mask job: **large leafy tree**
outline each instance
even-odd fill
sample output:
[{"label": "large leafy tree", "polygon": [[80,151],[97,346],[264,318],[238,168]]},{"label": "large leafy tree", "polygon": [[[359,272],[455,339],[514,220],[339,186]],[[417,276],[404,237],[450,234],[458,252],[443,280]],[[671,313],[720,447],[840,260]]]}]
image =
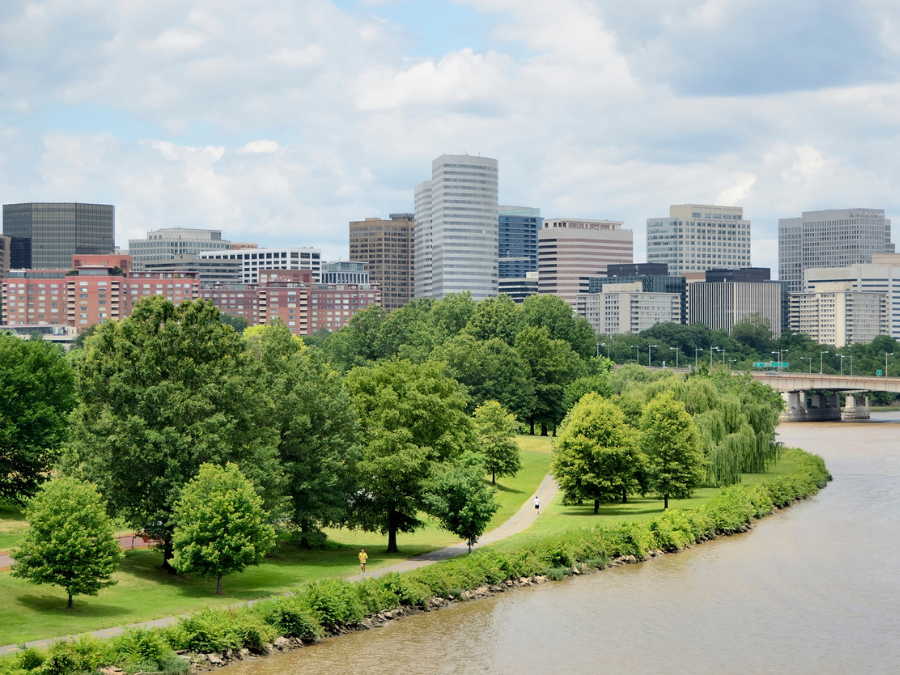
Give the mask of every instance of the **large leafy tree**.
[{"label": "large leafy tree", "polygon": [[522,467],[519,446],[515,439],[518,425],[514,416],[508,413],[498,401],[487,401],[476,409],[474,415],[475,428],[478,439],[479,450],[484,458],[484,467],[492,476],[491,484],[496,484],[496,477],[515,476]]},{"label": "large leafy tree", "polygon": [[675,400],[671,392],[663,392],[652,399],[645,408],[641,424],[641,446],[648,459],[647,469],[650,487],[664,499],[664,508],[668,508],[669,498],[689,498],[705,477],[705,459],[700,448],[700,436],[694,421],[682,402]]},{"label": "large leafy tree", "polygon": [[446,373],[465,386],[469,399],[468,411],[472,412],[478,406],[489,400],[497,400],[521,419],[526,420],[534,406],[534,388],[529,367],[514,349],[501,339],[495,338],[482,342],[463,332],[434,350],[432,358],[446,363]]},{"label": "large leafy tree", "polygon": [[355,524],[369,531],[379,531],[388,535],[388,552],[397,552],[397,533],[414,531],[423,524],[419,517],[428,480],[436,464],[450,460],[476,447],[472,422],[465,412],[466,400],[457,383],[443,374],[443,364],[435,361],[419,365],[403,360],[384,362],[370,367],[356,368],[346,375],[345,382],[360,417],[360,435],[363,447],[359,470],[361,488],[354,505]]},{"label": "large leafy tree", "polygon": [[598,513],[600,503],[614,501],[620,498],[623,503],[627,502],[627,494],[640,488],[644,462],[634,430],[628,426],[623,413],[615,404],[593,392],[583,396],[570,412],[563,424],[553,452],[551,471],[562,489],[566,503],[579,503],[585,500],[593,500],[594,514]]},{"label": "large leafy tree", "polygon": [[493,516],[501,506],[496,499],[496,489],[485,485],[482,479],[485,469],[479,458],[470,453],[454,462],[438,466],[434,472],[423,500],[427,511],[438,520],[442,528],[466,541],[470,553],[472,547],[482,535]]},{"label": "large leafy tree", "polygon": [[183,486],[196,475],[202,464],[236,462],[272,506],[280,496],[282,473],[277,461],[277,440],[275,431],[264,423],[265,397],[260,388],[259,368],[249,354],[241,337],[220,321],[219,312],[212,304],[202,301],[185,302],[177,307],[159,296],[142,300],[127,319],[102,325],[87,344],[83,357],[77,361],[77,385],[80,402],[73,415],[73,456],[81,471],[99,485],[113,512],[133,527],[143,529],[163,542],[164,565],[171,570],[173,519],[173,508]]},{"label": "large leafy tree", "polygon": [[22,340],[9,333],[1,333],[0,338],[0,500],[22,502],[35,494],[40,484],[48,478],[50,468],[58,457],[67,434],[67,417],[75,404],[73,375],[71,367],[61,348],[41,340]]},{"label": "large leafy tree", "polygon": [[522,328],[521,309],[508,295],[502,294],[494,298],[488,298],[478,303],[465,329],[466,333],[481,341],[486,341],[496,338],[504,341],[509,345],[513,345],[518,331]]},{"label": "large leafy tree", "polygon": [[318,349],[305,346],[301,339],[291,334],[282,321],[274,324],[247,329],[245,336],[251,355],[261,366],[267,406],[266,423],[277,432],[278,454],[285,477],[285,491],[291,500],[292,520],[310,544],[322,527],[344,522],[350,497],[357,491],[356,471],[359,452],[356,415],[340,375],[332,369]]},{"label": "large leafy tree", "polygon": [[582,358],[587,359],[595,354],[597,341],[595,331],[587,320],[576,314],[570,305],[563,299],[553,295],[534,295],[526,298],[521,307],[521,320],[525,326],[542,327],[547,329],[551,338],[555,340],[562,340],[568,343],[572,350]]},{"label": "large leafy tree", "polygon": [[609,377],[605,374],[597,374],[583,376],[571,382],[565,387],[563,403],[565,410],[569,410],[586,394],[592,392],[608,398],[612,396],[612,388],[609,382]]},{"label": "large leafy tree", "polygon": [[540,422],[542,435],[546,435],[549,426],[554,431],[565,415],[564,400],[564,390],[568,383],[584,374],[585,370],[584,362],[572,350],[566,341],[552,339],[546,327],[525,326],[516,337],[516,350],[530,369],[535,393],[534,405],[528,415],[532,435],[536,422]]},{"label": "large leafy tree", "polygon": [[50,584],[62,587],[68,595],[68,607],[72,609],[74,595],[97,595],[100,589],[115,584],[111,577],[117,569],[122,553],[104,504],[95,486],[69,477],[62,477],[47,483],[27,505],[26,517],[30,525],[18,549],[12,552],[13,560],[12,575],[37,584]]},{"label": "large leafy tree", "polygon": [[173,538],[174,555],[173,566],[181,572],[195,572],[201,576],[217,579],[216,595],[222,595],[222,579],[225,574],[242,571],[249,566],[258,565],[275,544],[275,530],[268,521],[269,514],[263,507],[262,499],[256,493],[252,484],[235,464],[227,463],[224,467],[211,464],[202,464],[197,476],[186,485],[174,507],[175,528]]}]

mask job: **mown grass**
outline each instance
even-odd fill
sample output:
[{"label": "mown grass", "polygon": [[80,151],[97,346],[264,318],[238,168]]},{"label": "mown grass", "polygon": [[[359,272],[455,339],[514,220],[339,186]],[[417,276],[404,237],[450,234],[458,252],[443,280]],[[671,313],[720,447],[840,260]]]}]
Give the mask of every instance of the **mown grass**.
[{"label": "mown grass", "polygon": [[[161,569],[162,558],[160,552],[145,550],[128,551],[116,576],[117,585],[102,591],[98,597],[77,597],[74,610],[67,610],[65,593],[57,587],[36,586],[14,578],[7,572],[0,573],[0,625],[0,645],[17,643],[146,621],[271,595],[314,579],[346,577],[358,572],[357,550],[364,546],[369,554],[368,568],[374,570],[460,541],[432,524],[417,532],[398,536],[400,554],[385,554],[387,538],[378,534],[332,529],[326,549],[308,550],[283,541],[261,566],[225,578],[225,596],[214,596],[215,580],[169,575]],[[522,454],[523,469],[516,477],[497,480],[501,508],[489,527],[498,525],[515,513],[533,494],[549,467],[549,443],[533,449],[526,436]],[[20,515],[10,514],[9,522],[25,524]]]},{"label": "mown grass", "polygon": [[27,528],[27,523],[25,522],[23,510],[18,506],[7,504],[0,504],[0,552],[5,552],[16,546]]}]

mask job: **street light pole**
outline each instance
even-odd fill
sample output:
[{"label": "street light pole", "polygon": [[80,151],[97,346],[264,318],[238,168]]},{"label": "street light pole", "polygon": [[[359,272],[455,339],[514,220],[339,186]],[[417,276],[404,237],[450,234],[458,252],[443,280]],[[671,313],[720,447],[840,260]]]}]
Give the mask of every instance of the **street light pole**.
[{"label": "street light pole", "polygon": [[699,351],[702,351],[702,348],[695,348],[695,370],[699,369],[698,368],[698,355]]},{"label": "street light pole", "polygon": [[675,347],[675,348],[670,347],[670,350],[676,351],[676,370],[678,369],[679,365],[678,366],[679,360],[679,354],[680,348]]},{"label": "street light pole", "polygon": [[888,358],[889,356],[893,356],[893,353],[885,353],[885,365],[884,374],[885,378],[887,378]]},{"label": "street light pole", "polygon": [[652,366],[651,349],[657,347],[657,345],[648,345],[648,368]]},{"label": "street light pole", "polygon": [[610,345],[607,343],[600,343],[600,346],[605,346],[607,350],[607,358],[609,361],[610,357]]},{"label": "street light pole", "polygon": [[839,355],[838,355],[841,360],[840,363],[840,375],[843,376],[843,361],[845,357],[846,359],[845,355],[841,355],[843,354]]},{"label": "street light pole", "polygon": [[828,351],[820,351],[820,375],[823,374],[823,355],[829,353]]},{"label": "street light pole", "polygon": [[850,360],[850,374],[851,378],[853,374],[853,367],[852,363],[853,363],[852,359],[853,359],[852,355],[848,357]]},{"label": "street light pole", "polygon": [[720,349],[716,346],[712,346],[710,349],[710,370],[712,369],[713,363],[713,353],[714,351],[718,351]]},{"label": "street light pole", "polygon": [[639,365],[639,349],[640,349],[639,345],[632,345],[631,348],[637,350],[636,353],[636,364]]},{"label": "street light pole", "polygon": [[801,355],[800,359],[803,360],[807,360],[809,363],[809,372],[811,375],[811,364],[812,362],[811,357],[802,357]]}]

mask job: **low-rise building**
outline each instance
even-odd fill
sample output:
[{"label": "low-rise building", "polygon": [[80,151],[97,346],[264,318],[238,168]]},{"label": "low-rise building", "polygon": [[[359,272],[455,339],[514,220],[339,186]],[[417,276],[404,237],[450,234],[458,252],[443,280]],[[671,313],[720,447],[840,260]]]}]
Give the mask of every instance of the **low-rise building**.
[{"label": "low-rise building", "polygon": [[600,292],[583,294],[578,295],[577,312],[591,323],[597,333],[603,335],[626,333],[636,334],[648,329],[659,323],[680,322],[681,312],[681,295],[677,293],[665,293],[645,292],[640,281],[626,283],[611,282],[602,285]]},{"label": "low-rise building", "polygon": [[[791,329],[807,334],[814,342],[840,347],[870,342],[879,335],[888,334],[890,329],[888,295],[884,293],[859,291],[849,282],[821,282],[812,285],[810,292],[791,294]],[[818,270],[805,270],[811,272]]]},{"label": "low-rise building", "polygon": [[335,261],[322,263],[322,270],[320,276],[320,282],[324,284],[366,284],[370,283],[369,274],[367,270],[367,263],[359,261]]},{"label": "low-rise building", "polygon": [[211,260],[224,260],[240,261],[242,269],[242,277],[241,282],[245,284],[255,284],[260,282],[260,272],[270,270],[310,270],[317,281],[321,270],[321,250],[312,248],[253,248],[240,250],[216,251],[204,251],[197,254],[200,259]]}]

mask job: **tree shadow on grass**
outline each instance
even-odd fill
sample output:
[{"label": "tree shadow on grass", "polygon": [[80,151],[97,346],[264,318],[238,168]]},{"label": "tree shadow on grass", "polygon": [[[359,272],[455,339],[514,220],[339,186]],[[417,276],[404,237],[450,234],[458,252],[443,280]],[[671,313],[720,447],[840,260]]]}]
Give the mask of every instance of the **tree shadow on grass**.
[{"label": "tree shadow on grass", "polygon": [[[517,494],[524,494],[525,490],[517,489],[505,486],[498,482],[492,486],[496,488],[498,492],[503,492]],[[491,483],[485,479],[485,482],[488,486]]]},{"label": "tree shadow on grass", "polygon": [[31,610],[60,617],[87,618],[99,618],[113,616],[121,616],[127,613],[127,608],[117,605],[105,603],[99,598],[88,596],[76,596],[74,600],[74,606],[71,610],[67,608],[67,597],[63,591],[57,594],[33,594],[21,595],[16,598],[16,602]]},{"label": "tree shadow on grass", "polygon": [[577,506],[563,506],[561,515],[577,517],[595,517],[600,518],[604,516],[610,517],[623,516],[637,516],[649,514],[661,514],[663,511],[662,502],[644,502],[639,501],[626,504],[601,504],[598,514],[593,514],[593,505]]}]

